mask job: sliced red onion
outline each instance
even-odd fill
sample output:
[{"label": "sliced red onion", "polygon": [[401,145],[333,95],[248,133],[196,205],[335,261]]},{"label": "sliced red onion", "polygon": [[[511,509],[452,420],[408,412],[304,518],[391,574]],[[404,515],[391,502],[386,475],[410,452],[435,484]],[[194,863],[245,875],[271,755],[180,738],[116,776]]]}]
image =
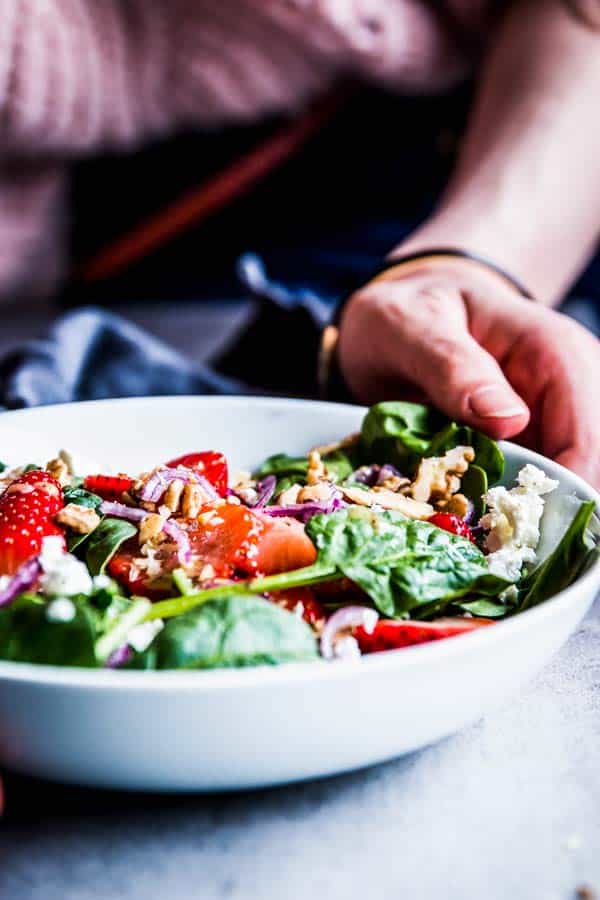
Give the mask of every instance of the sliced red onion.
[{"label": "sliced red onion", "polygon": [[473,525],[475,518],[475,507],[472,501],[468,499],[468,504],[467,511],[463,518],[465,522],[469,525]]},{"label": "sliced red onion", "polygon": [[100,510],[103,515],[111,516],[127,520],[133,522],[140,522],[150,514],[146,510],[130,507],[118,502],[108,501],[103,501],[100,506]]},{"label": "sliced red onion", "polygon": [[321,654],[326,659],[332,659],[336,657],[336,650],[335,646],[337,634],[341,631],[362,627],[370,635],[373,631],[379,618],[378,613],[373,609],[361,606],[347,606],[339,609],[328,619],[321,634],[320,643]]},{"label": "sliced red onion", "polygon": [[133,656],[133,652],[131,648],[128,644],[124,644],[111,653],[104,664],[106,668],[118,668],[129,662]]},{"label": "sliced red onion", "polygon": [[308,521],[315,515],[321,513],[329,514],[347,506],[337,492],[329,501],[318,501],[295,504],[291,504],[284,506],[274,506],[264,507],[261,511],[265,514],[271,516],[282,516],[295,518],[304,523]]},{"label": "sliced red onion", "polygon": [[258,494],[256,502],[253,504],[253,508],[259,509],[265,507],[271,499],[275,491],[277,480],[276,475],[269,475],[257,483],[256,488],[257,494]]},{"label": "sliced red onion", "polygon": [[178,480],[188,483],[197,483],[212,501],[219,499],[219,495],[212,484],[200,473],[192,469],[181,466],[176,468],[164,467],[154,472],[145,484],[140,494],[140,499],[145,502],[159,502],[167,488],[169,483]]},{"label": "sliced red onion", "polygon": [[371,487],[375,486],[377,484],[381,468],[377,463],[372,465],[365,465],[357,469],[350,475],[349,480]]},{"label": "sliced red onion", "polygon": [[384,464],[380,469],[376,484],[380,485],[389,478],[394,477],[400,478],[404,477],[402,473],[394,466],[390,464]]},{"label": "sliced red onion", "polygon": [[5,588],[0,593],[0,607],[5,607],[9,605],[22,593],[34,587],[42,572],[42,568],[38,557],[34,557],[21,565],[17,571],[12,577]]},{"label": "sliced red onion", "polygon": [[394,466],[390,464],[379,465],[379,464],[368,465],[362,466],[353,472],[349,480],[364,484],[369,487],[381,485],[384,481],[391,477],[404,477],[400,471]]},{"label": "sliced red onion", "polygon": [[192,554],[189,538],[186,532],[171,519],[167,519],[163,526],[163,531],[177,544],[178,550],[178,558],[180,563],[184,564],[190,561]]}]

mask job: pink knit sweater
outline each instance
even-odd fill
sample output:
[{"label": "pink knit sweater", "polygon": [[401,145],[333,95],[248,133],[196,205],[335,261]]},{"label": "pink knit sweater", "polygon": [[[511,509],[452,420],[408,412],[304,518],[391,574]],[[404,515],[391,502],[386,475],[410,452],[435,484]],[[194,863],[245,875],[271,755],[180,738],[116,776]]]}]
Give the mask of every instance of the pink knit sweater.
[{"label": "pink knit sweater", "polygon": [[[405,90],[434,90],[460,77],[468,61],[459,50],[485,32],[493,0],[237,0],[5,0],[0,0],[0,297],[48,293],[63,267],[62,232],[65,219],[63,207],[69,160],[107,148],[128,150],[148,139],[186,127],[213,128],[282,111],[295,111],[345,72]],[[456,27],[449,29],[443,7]],[[459,31],[467,40],[456,41]]]}]

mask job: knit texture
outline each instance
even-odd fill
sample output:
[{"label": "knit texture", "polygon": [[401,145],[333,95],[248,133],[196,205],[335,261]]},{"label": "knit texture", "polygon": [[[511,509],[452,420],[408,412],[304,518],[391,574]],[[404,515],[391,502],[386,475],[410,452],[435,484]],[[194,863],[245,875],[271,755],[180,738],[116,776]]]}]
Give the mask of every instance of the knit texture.
[{"label": "knit texture", "polygon": [[[485,32],[490,8],[486,0],[448,0],[447,4],[405,0],[151,0],[2,0],[0,7],[0,297],[49,292],[61,270],[61,207],[68,161],[106,149],[128,150],[151,138],[189,127],[204,129],[255,120],[273,113],[296,111],[346,73],[410,91],[436,90],[460,78],[469,62],[463,48],[474,46]],[[440,8],[448,10],[455,27],[450,28]]]}]

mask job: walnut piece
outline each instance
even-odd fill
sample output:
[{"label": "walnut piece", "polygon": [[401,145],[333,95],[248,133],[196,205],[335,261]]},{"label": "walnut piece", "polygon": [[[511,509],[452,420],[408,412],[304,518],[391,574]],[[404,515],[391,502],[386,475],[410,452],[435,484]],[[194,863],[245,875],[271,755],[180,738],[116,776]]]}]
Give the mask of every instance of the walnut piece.
[{"label": "walnut piece", "polygon": [[301,488],[297,495],[297,503],[313,502],[328,501],[331,497],[334,491],[333,487],[329,482],[321,481],[314,485],[308,485]]},{"label": "walnut piece", "polygon": [[454,514],[464,519],[470,508],[470,504],[468,498],[461,493],[456,493],[447,500],[441,500],[436,503],[437,508],[446,512]]},{"label": "walnut piece", "polygon": [[326,470],[320,454],[317,450],[311,450],[308,457],[307,484],[310,486],[315,485],[326,479]]},{"label": "walnut piece", "polygon": [[100,522],[100,518],[94,509],[76,504],[70,503],[57,513],[55,520],[58,524],[68,527],[77,534],[89,534],[97,527]]},{"label": "walnut piece", "polygon": [[181,479],[176,479],[169,484],[163,498],[163,503],[173,514],[178,510],[180,502],[184,489],[185,484]]},{"label": "walnut piece", "polygon": [[397,511],[409,518],[416,519],[428,519],[435,511],[430,504],[417,501],[412,498],[388,490],[382,487],[367,489],[339,486],[344,498],[357,505],[369,507],[376,505],[384,509]]},{"label": "walnut piece", "polygon": [[57,458],[50,460],[46,465],[46,471],[54,477],[59,483],[63,487],[71,483],[71,477],[67,463],[62,459],[57,457]]},{"label": "walnut piece", "polygon": [[198,515],[206,499],[206,494],[199,485],[193,483],[189,483],[184,486],[181,504],[183,517],[188,518],[196,518]]},{"label": "walnut piece", "polygon": [[392,475],[387,478],[382,482],[381,487],[394,492],[402,491],[410,486],[410,479],[402,476]]},{"label": "walnut piece", "polygon": [[140,545],[153,541],[162,534],[164,522],[163,518],[157,514],[150,514],[141,521],[139,529],[139,541]]},{"label": "walnut piece", "polygon": [[422,502],[441,500],[447,500],[460,489],[460,477],[467,471],[469,463],[475,458],[475,453],[472,447],[464,446],[458,446],[448,451],[441,457],[431,457],[422,459],[411,487],[411,494],[413,499]]},{"label": "walnut piece", "polygon": [[292,484],[290,487],[280,493],[277,498],[278,504],[284,506],[292,505],[298,502],[298,497],[302,487],[300,484]]}]

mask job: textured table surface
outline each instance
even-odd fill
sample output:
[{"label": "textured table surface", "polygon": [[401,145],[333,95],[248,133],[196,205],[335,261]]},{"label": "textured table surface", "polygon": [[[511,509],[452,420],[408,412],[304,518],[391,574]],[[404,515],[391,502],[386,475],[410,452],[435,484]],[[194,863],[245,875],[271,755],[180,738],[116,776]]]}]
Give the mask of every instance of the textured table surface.
[{"label": "textured table surface", "polygon": [[581,628],[547,668],[515,698],[471,728],[432,747],[391,763],[334,779],[261,792],[217,796],[167,797],[122,795],[50,786],[8,776],[7,815],[0,837],[0,900],[188,900],[302,900],[318,896],[333,900],[386,897],[455,900],[571,900],[580,884],[600,890],[600,607],[598,603]]}]

